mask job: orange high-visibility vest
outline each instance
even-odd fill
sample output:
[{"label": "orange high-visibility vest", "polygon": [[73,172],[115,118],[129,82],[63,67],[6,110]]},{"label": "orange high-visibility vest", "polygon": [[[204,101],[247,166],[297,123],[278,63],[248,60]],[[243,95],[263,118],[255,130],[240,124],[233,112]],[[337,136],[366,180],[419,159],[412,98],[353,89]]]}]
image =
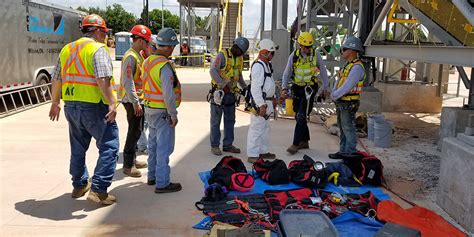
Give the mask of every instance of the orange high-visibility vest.
[{"label": "orange high-visibility vest", "polygon": [[[143,57],[132,48],[130,48],[125,54],[122,60],[122,66],[124,62],[129,58],[127,57],[132,57],[134,58],[136,62],[135,69],[135,73],[133,76],[133,78],[135,90],[139,98],[143,98],[142,86],[141,69],[142,64],[144,60]],[[117,91],[120,98],[118,99],[123,99],[126,93],[124,86],[126,78],[121,78],[120,82],[120,86],[119,86]],[[128,68],[125,69],[122,67],[122,70],[132,70]]]}]

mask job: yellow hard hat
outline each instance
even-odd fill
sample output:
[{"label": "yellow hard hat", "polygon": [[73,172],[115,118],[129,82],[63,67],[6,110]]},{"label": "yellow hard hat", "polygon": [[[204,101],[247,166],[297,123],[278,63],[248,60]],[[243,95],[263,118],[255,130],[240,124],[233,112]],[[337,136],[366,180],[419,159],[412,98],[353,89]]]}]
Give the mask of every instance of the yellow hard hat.
[{"label": "yellow hard hat", "polygon": [[300,45],[307,46],[312,46],[313,44],[313,37],[311,33],[307,32],[301,32],[301,33],[298,38],[298,40],[297,40]]}]

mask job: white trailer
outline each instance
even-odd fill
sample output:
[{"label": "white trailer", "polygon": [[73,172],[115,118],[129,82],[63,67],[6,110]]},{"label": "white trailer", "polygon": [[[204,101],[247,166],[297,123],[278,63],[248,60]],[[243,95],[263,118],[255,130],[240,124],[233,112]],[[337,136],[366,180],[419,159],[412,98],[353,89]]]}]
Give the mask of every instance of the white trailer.
[{"label": "white trailer", "polygon": [[85,13],[57,5],[38,0],[2,0],[0,3],[0,93],[32,86],[45,84],[50,82],[51,75],[62,47],[68,43],[73,41],[81,37],[81,33],[80,28],[81,20]]}]

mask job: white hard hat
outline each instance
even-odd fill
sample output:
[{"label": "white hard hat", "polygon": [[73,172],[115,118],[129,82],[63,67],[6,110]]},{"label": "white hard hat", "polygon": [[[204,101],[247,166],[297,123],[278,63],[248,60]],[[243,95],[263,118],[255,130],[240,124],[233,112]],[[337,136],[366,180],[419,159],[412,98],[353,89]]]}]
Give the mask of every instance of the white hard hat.
[{"label": "white hard hat", "polygon": [[272,40],[268,39],[262,39],[259,43],[257,48],[258,48],[259,51],[264,50],[270,51],[274,52],[274,51],[278,50],[278,45],[275,44]]}]

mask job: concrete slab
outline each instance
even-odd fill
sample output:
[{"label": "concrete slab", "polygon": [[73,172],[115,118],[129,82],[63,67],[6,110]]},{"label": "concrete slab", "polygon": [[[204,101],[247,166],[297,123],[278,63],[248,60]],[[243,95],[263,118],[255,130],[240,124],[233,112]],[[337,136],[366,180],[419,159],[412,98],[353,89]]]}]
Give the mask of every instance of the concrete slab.
[{"label": "concrete slab", "polygon": [[[51,122],[48,118],[49,105],[26,111],[0,120],[0,194],[0,236],[166,236],[202,236],[203,231],[195,230],[191,227],[205,216],[196,209],[193,204],[203,196],[203,186],[198,177],[198,172],[209,170],[221,159],[210,154],[209,137],[209,104],[204,100],[209,87],[209,79],[208,72],[201,69],[179,69],[178,74],[183,84],[183,102],[179,110],[179,122],[176,133],[176,148],[171,158],[172,180],[181,182],[184,188],[181,192],[170,194],[154,194],[152,186],[146,185],[146,169],[142,171],[144,176],[140,178],[125,177],[122,173],[122,157],[118,162],[114,179],[109,191],[118,197],[118,204],[106,207],[97,206],[89,202],[83,197],[76,200],[69,197],[72,189],[68,172],[69,156],[68,125],[62,113],[59,122]],[[302,157],[302,152],[290,157],[285,151],[292,141],[294,120],[279,119],[272,122],[270,148],[278,157],[288,162]],[[310,123],[311,136],[310,149],[303,152],[321,161],[328,161],[327,154],[338,150],[338,138],[327,133],[324,127]],[[245,151],[250,115],[238,111],[235,132],[235,145]],[[124,108],[120,106],[117,118],[122,151],[126,134],[127,123]],[[87,165],[91,174],[95,166],[98,151],[93,142],[87,154]],[[138,160],[146,160],[146,156],[140,156]],[[238,157],[246,158],[245,152]],[[120,65],[114,61],[115,66]]]},{"label": "concrete slab", "polygon": [[441,115],[441,120],[438,147],[441,151],[441,146],[444,139],[448,137],[455,137],[456,134],[465,132],[465,128],[469,126],[468,125],[470,115],[474,115],[474,110],[466,110],[459,107],[443,107]]},{"label": "concrete slab", "polygon": [[445,138],[443,141],[442,157],[441,161],[439,181],[439,186],[437,194],[437,204],[445,210],[451,216],[457,221],[468,231],[472,233],[474,230],[474,174],[472,171],[474,168],[474,150],[472,146],[462,141],[458,138]]},{"label": "concrete slab", "polygon": [[459,133],[457,136],[458,139],[468,144],[469,145],[474,147],[474,136],[470,136],[463,133]]}]

